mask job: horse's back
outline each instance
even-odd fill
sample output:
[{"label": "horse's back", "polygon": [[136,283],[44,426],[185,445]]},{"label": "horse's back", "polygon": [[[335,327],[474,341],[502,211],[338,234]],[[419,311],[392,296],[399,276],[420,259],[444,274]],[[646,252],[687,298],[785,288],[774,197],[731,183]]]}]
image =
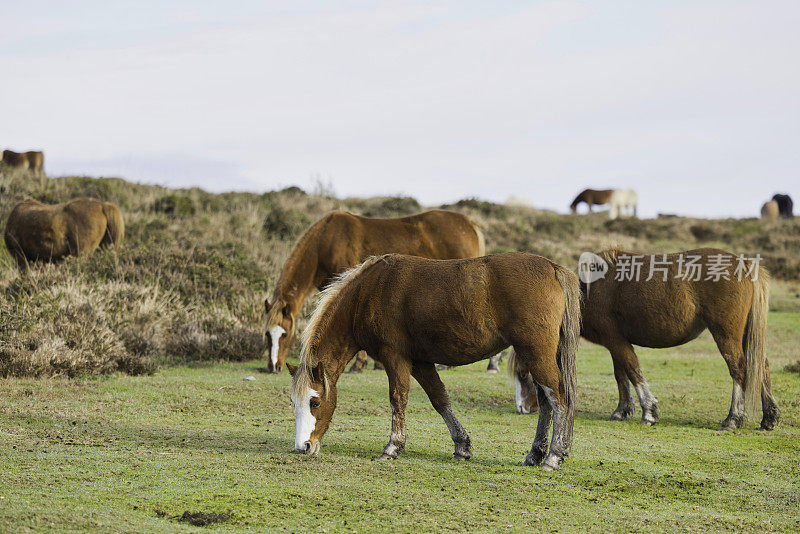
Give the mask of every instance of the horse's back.
[{"label": "horse's back", "polygon": [[[743,329],[752,298],[752,283],[746,279],[741,282],[735,274],[736,256],[722,249],[697,249],[679,253],[655,256],[656,263],[652,263],[653,257],[649,255],[630,255],[642,261],[638,280],[617,280],[613,264],[607,278],[590,284],[584,302],[584,336],[591,341],[606,345],[622,338],[635,345],[656,348],[672,347],[683,344],[695,338],[707,328],[734,323]],[[683,279],[687,273],[685,265],[683,273],[678,273],[680,256],[687,258],[698,257],[703,268],[699,280]],[[707,279],[708,265],[716,261],[727,266],[719,280]]]},{"label": "horse's back", "polygon": [[443,210],[435,210],[401,218],[371,218],[344,212],[332,212],[321,219],[318,232],[323,236],[319,242],[320,260],[330,262],[334,275],[339,266],[346,268],[353,266],[370,256],[391,253],[405,254],[436,259],[452,259],[476,256],[479,252],[479,237],[473,223],[464,215]]},{"label": "horse's back", "polygon": [[358,293],[361,324],[370,330],[370,336],[381,343],[401,345],[419,358],[434,361],[437,353],[444,352],[456,359],[452,364],[470,363],[486,357],[518,340],[522,341],[531,336],[531,325],[542,326],[545,322],[556,334],[565,308],[563,291],[556,278],[554,265],[544,258],[527,253],[509,253],[477,258],[454,260],[435,260],[403,255],[388,255],[366,272]]}]

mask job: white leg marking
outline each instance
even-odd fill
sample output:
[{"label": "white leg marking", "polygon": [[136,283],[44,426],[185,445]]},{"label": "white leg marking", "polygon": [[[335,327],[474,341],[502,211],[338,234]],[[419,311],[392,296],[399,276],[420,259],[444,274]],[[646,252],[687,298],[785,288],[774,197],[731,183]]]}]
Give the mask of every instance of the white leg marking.
[{"label": "white leg marking", "polygon": [[732,397],[731,410],[731,414],[736,417],[741,417],[744,412],[744,402],[743,389],[734,379],[733,384]]},{"label": "white leg marking", "polygon": [[518,413],[522,414],[526,414],[530,413],[530,410],[526,409],[524,405],[524,400],[522,392],[522,383],[517,375],[515,378],[515,393],[516,405]]},{"label": "white leg marking", "polygon": [[276,325],[268,330],[271,338],[271,346],[270,359],[273,366],[277,365],[279,346],[279,341],[282,335],[286,333],[285,329],[278,325]]},{"label": "white leg marking", "polygon": [[312,397],[319,397],[319,393],[313,389],[309,389],[300,399],[296,399],[294,395],[290,396],[295,407],[296,417],[296,429],[295,450],[302,452],[305,450],[305,442],[308,441],[316,425],[316,418],[312,415],[309,404]]}]

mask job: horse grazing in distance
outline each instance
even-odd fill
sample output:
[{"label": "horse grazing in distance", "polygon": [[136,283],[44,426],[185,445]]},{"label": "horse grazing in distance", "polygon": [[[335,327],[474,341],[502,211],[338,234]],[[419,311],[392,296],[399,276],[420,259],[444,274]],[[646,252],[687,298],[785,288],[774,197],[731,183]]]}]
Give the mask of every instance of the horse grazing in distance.
[{"label": "horse grazing in distance", "polygon": [[570,208],[573,214],[577,213],[577,207],[582,202],[587,204],[589,213],[592,213],[592,205],[603,205],[609,203],[613,190],[600,190],[586,189],[577,195],[570,206]]},{"label": "horse grazing in distance", "polygon": [[30,151],[22,153],[18,153],[10,150],[4,150],[2,154],[2,163],[14,169],[29,170],[42,179],[44,178],[43,164],[44,160],[43,152],[39,151]]},{"label": "horse grazing in distance", "polygon": [[[293,376],[291,395],[296,414],[295,450],[316,455],[337,404],[337,381],[351,357],[362,349],[384,364],[388,378],[392,416],[391,435],[379,459],[396,459],[406,443],[405,414],[411,375],[417,380],[448,427],[455,446],[454,459],[469,459],[472,454],[469,436],[453,412],[447,393],[434,365],[465,365],[487,358],[510,345],[514,347],[518,367],[530,373],[537,386],[539,416],[535,439],[524,463],[554,470],[569,452],[572,439],[576,377],[575,360],[580,331],[580,289],[576,274],[542,257],[526,253],[507,253],[462,260],[436,260],[395,254],[371,258],[343,275],[325,289],[303,335],[301,360],[298,368],[288,367]],[[548,450],[548,432],[552,417],[553,423],[552,441]]]},{"label": "horse grazing in distance", "polygon": [[610,205],[609,214],[609,218],[613,220],[621,216],[626,216],[637,217],[638,194],[633,190],[627,190],[617,189],[612,192],[609,201]]},{"label": "horse grazing in distance", "polygon": [[63,204],[47,205],[32,199],[23,201],[16,205],[9,216],[4,235],[4,240],[7,248],[23,273],[27,270],[29,263],[37,261],[54,261],[70,255],[84,255],[92,252],[99,247],[113,246],[119,248],[124,236],[124,223],[119,210],[115,204],[88,198],[78,198]]},{"label": "horse grazing in distance", "polygon": [[[443,210],[433,210],[428,212],[406,217],[390,219],[370,218],[337,211],[329,213],[311,227],[299,240],[285,263],[270,301],[265,299],[266,319],[266,337],[270,358],[267,365],[268,372],[280,372],[296,336],[296,320],[306,299],[313,289],[322,289],[338,274],[363,262],[369,256],[390,253],[400,253],[436,259],[455,259],[481,256],[485,254],[485,240],[478,225],[462,214]],[[354,367],[362,365],[367,357],[361,353]]]},{"label": "horse grazing in distance", "polygon": [[772,199],[773,201],[777,202],[780,216],[784,218],[793,218],[793,202],[790,196],[786,194],[775,194]]},{"label": "horse grazing in distance", "polygon": [[778,203],[774,200],[770,200],[763,205],[761,209],[761,218],[767,220],[776,220],[780,216],[780,212]]},{"label": "horse grazing in distance", "polygon": [[659,418],[658,404],[642,372],[633,345],[654,348],[674,347],[687,343],[708,329],[727,365],[734,384],[730,412],[721,425],[722,430],[736,429],[742,425],[746,407],[750,414],[757,406],[759,394],[763,413],[761,429],[772,430],[779,421],[780,412],[771,390],[771,382],[765,348],[769,292],[769,275],[766,269],[758,269],[758,263],[719,249],[705,248],[672,254],[645,256],[610,250],[598,255],[610,268],[606,276],[589,284],[582,283],[582,336],[589,341],[604,346],[610,351],[619,392],[619,404],[610,417],[613,421],[626,419],[635,409],[629,390],[632,383],[642,409],[641,423],[653,425]]}]

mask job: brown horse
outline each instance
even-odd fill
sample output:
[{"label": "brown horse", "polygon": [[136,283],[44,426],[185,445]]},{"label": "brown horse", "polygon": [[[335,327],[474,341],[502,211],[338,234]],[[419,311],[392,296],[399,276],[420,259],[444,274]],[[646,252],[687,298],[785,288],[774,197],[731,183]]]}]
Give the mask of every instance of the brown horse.
[{"label": "brown horse", "polygon": [[22,153],[18,153],[10,150],[4,150],[2,154],[2,163],[14,169],[29,170],[36,174],[40,179],[44,179],[43,163],[44,157],[42,151],[30,151]]},{"label": "brown horse", "polygon": [[117,205],[89,198],[79,198],[63,204],[47,205],[31,199],[18,203],[12,211],[8,219],[4,236],[6,246],[22,272],[26,272],[29,262],[57,260],[69,255],[82,255],[90,253],[100,246],[120,246],[124,236],[124,224]]},{"label": "brown horse", "polygon": [[577,208],[580,203],[583,202],[587,204],[589,212],[592,213],[592,205],[603,205],[609,203],[611,199],[611,196],[614,190],[600,190],[586,189],[576,196],[574,200],[570,206],[572,213],[577,213]]},{"label": "brown horse", "polygon": [[369,256],[390,253],[400,253],[436,259],[454,259],[481,256],[485,254],[485,244],[483,235],[477,224],[459,213],[441,210],[434,210],[420,214],[394,219],[369,218],[344,212],[331,212],[316,223],[301,237],[285,264],[273,293],[272,302],[265,300],[266,318],[266,337],[270,358],[266,368],[271,372],[280,372],[296,336],[296,320],[306,299],[313,289],[322,289],[337,275],[365,260]]},{"label": "brown horse", "polygon": [[749,411],[756,407],[760,394],[763,414],[761,429],[772,430],[779,420],[779,409],[773,396],[765,347],[769,290],[769,273],[755,262],[722,250],[706,248],[666,255],[644,256],[613,250],[600,253],[598,260],[607,263],[609,270],[604,278],[581,286],[584,294],[582,312],[582,336],[590,341],[604,346],[610,351],[619,392],[619,403],[611,416],[612,421],[626,419],[635,409],[629,390],[632,383],[642,409],[642,424],[654,424],[659,418],[658,405],[642,373],[633,345],[655,348],[675,347],[696,338],[706,329],[710,331],[733,379],[732,401],[729,414],[722,424],[722,430],[738,428],[743,422],[745,405]]},{"label": "brown horse", "polygon": [[[455,415],[434,364],[463,365],[482,360],[511,345],[517,353],[517,365],[530,373],[537,385],[540,412],[534,444],[524,463],[554,470],[571,449],[576,374],[575,361],[580,325],[580,290],[576,274],[539,256],[525,253],[508,253],[463,260],[436,260],[400,255],[375,256],[342,276],[325,290],[303,336],[301,364],[294,370],[291,396],[297,420],[295,450],[317,454],[337,403],[337,381],[347,363],[358,350],[365,350],[384,365],[388,376],[392,419],[390,439],[379,459],[395,459],[403,449],[406,441],[405,414],[411,375],[421,384],[436,411],[443,417],[455,445],[454,460],[471,458],[470,437]],[[553,421],[552,443],[547,447],[551,417]]]}]

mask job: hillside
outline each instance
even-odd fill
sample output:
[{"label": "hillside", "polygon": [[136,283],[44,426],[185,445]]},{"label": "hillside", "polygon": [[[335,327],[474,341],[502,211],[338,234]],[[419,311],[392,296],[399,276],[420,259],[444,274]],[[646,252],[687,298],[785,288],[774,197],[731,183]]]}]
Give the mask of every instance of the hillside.
[{"label": "hillside", "polygon": [[[0,246],[0,376],[21,376],[99,374],[121,371],[133,374],[154,372],[158,365],[190,361],[215,360],[239,361],[260,358],[264,348],[260,324],[264,299],[298,235],[329,210],[345,210],[374,217],[396,217],[424,210],[413,198],[384,197],[364,199],[310,195],[296,187],[261,194],[243,193],[211,194],[198,189],[178,190],[108,178],[71,177],[48,179],[43,187],[26,175],[6,172],[0,183],[0,232],[13,205],[27,195],[50,204],[86,195],[118,203],[126,220],[126,241],[120,252],[102,251],[85,258],[72,258],[60,264],[34,268],[27,279],[20,278],[4,246]],[[616,245],[641,252],[667,252],[702,246],[714,246],[749,255],[760,253],[778,281],[772,303],[776,306],[796,306],[800,273],[800,220],[765,222],[755,219],[704,220],[675,217],[651,220],[608,220],[604,213],[585,216],[560,215],[550,211],[501,205],[470,199],[441,207],[465,213],[484,227],[489,253],[516,250],[538,253],[566,265],[574,265],[580,253]],[[311,300],[304,311],[305,318],[313,305]]]}]

